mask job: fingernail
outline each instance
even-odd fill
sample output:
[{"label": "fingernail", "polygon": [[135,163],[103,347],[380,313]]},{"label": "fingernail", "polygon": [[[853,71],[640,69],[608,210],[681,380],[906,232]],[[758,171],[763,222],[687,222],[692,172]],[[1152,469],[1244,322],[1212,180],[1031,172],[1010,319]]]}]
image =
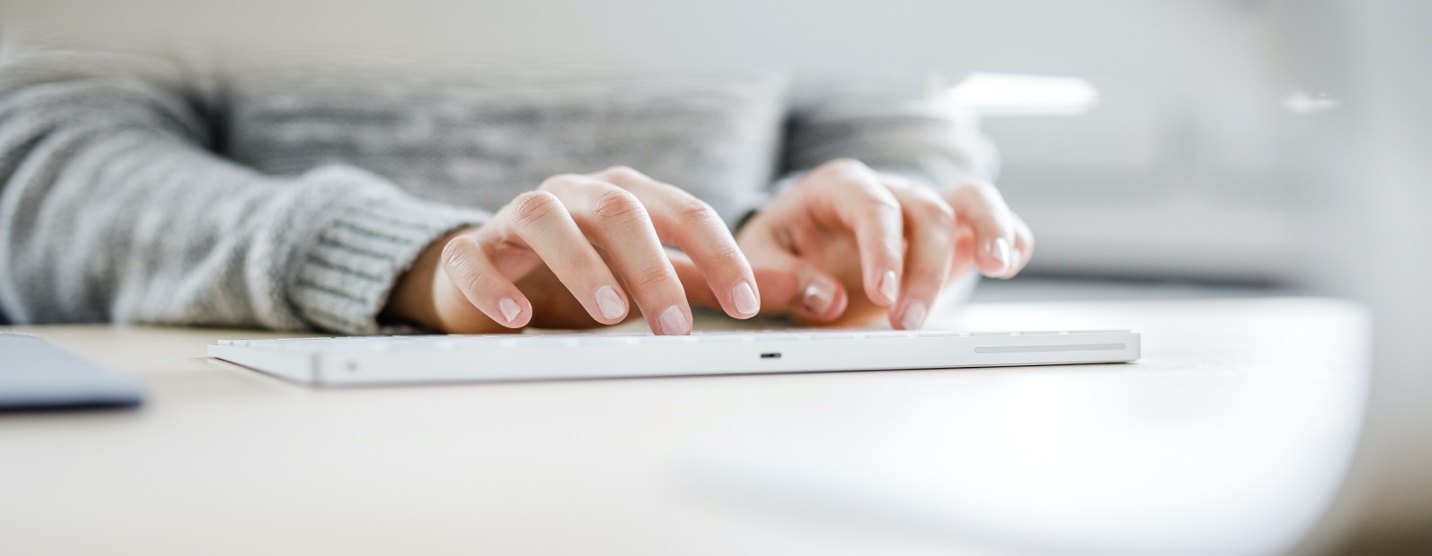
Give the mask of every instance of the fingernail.
[{"label": "fingernail", "polygon": [[990,256],[998,261],[1002,264],[1002,270],[1010,268],[1010,253],[1011,249],[1010,244],[1005,238],[997,238],[990,243],[988,248]]},{"label": "fingernail", "polygon": [[1023,259],[1022,251],[1014,247],[1011,251],[1011,261],[1008,266],[1009,272],[1014,272]]},{"label": "fingernail", "polygon": [[745,282],[741,282],[734,287],[733,292],[733,298],[735,307],[738,312],[744,315],[752,315],[758,312],[759,308],[759,303],[751,286]]},{"label": "fingernail", "polygon": [[659,319],[659,323],[663,333],[667,335],[682,335],[687,334],[690,330],[690,325],[684,313],[676,306],[671,306],[660,315]]},{"label": "fingernail", "polygon": [[505,320],[506,324],[512,324],[521,311],[520,307],[511,297],[504,297],[498,302],[498,307]]},{"label": "fingernail", "polygon": [[895,300],[898,294],[898,284],[896,275],[893,270],[887,270],[881,277],[878,285],[880,293],[888,300],[892,302]]},{"label": "fingernail", "polygon": [[809,284],[802,294],[802,305],[807,312],[813,315],[824,315],[829,309],[834,297],[834,290],[822,281],[816,281]]},{"label": "fingernail", "polygon": [[615,319],[624,315],[626,310],[625,305],[613,287],[609,286],[603,286],[596,291],[595,296],[595,300],[604,319]]},{"label": "fingernail", "polygon": [[912,301],[907,306],[901,320],[902,328],[906,330],[913,330],[918,329],[922,326],[927,314],[927,309],[925,303],[918,301]]}]

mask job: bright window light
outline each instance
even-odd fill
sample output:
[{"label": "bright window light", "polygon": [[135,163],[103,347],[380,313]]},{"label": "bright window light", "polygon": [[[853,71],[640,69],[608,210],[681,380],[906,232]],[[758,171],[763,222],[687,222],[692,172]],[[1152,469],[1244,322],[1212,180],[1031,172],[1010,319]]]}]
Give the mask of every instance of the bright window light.
[{"label": "bright window light", "polygon": [[1097,103],[1099,93],[1090,83],[1081,78],[1031,75],[987,73],[974,73],[949,90],[949,97],[956,106],[972,110],[982,115],[991,116],[1074,115],[1090,112]]},{"label": "bright window light", "polygon": [[1302,90],[1297,90],[1285,97],[1283,104],[1288,111],[1298,114],[1307,114],[1328,111],[1340,106],[1340,101],[1324,93],[1312,93]]}]

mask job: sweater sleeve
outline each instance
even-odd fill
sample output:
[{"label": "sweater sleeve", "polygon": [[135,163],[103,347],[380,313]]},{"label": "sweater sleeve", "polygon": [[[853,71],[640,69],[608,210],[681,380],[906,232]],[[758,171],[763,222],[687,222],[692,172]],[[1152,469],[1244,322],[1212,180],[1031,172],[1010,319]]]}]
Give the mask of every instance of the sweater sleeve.
[{"label": "sweater sleeve", "polygon": [[425,246],[452,229],[485,221],[487,214],[412,198],[379,176],[348,166],[325,166],[298,176],[268,176],[220,157],[209,149],[210,123],[204,108],[209,101],[194,85],[183,64],[156,57],[7,45],[0,52],[0,309],[15,323],[116,322],[330,330],[345,333],[372,333],[391,286]]},{"label": "sweater sleeve", "polygon": [[849,98],[833,100],[794,112],[788,123],[788,139],[784,157],[786,177],[837,158],[853,158],[881,171],[897,174],[938,187],[948,187],[972,181],[994,181],[998,170],[998,155],[993,145],[979,130],[975,116],[961,113],[942,103],[931,100]]}]

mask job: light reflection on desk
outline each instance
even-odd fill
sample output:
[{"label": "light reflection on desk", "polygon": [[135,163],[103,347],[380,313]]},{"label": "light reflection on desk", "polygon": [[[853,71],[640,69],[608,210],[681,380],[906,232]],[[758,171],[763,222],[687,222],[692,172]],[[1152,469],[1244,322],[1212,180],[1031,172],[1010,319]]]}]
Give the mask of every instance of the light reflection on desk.
[{"label": "light reflection on desk", "polygon": [[1039,326],[1080,328],[1125,325],[1144,333],[1145,357],[1135,364],[967,371],[947,374],[925,389],[941,395],[907,398],[895,384],[872,385],[860,395],[750,415],[714,434],[692,452],[686,477],[695,490],[730,503],[817,515],[848,526],[866,526],[976,550],[1024,553],[1137,554],[1265,554],[1285,552],[1304,535],[1335,495],[1356,444],[1366,393],[1366,316],[1355,306],[1267,300],[1251,302],[1272,310],[1260,319],[1247,302],[1166,302],[1162,309],[1180,314],[1178,321],[1150,318],[1147,306],[1108,304],[1104,314],[1092,314],[1075,305],[1064,315],[1050,305],[1003,305],[996,311],[977,306],[964,316],[963,324],[996,329],[1044,318]]}]

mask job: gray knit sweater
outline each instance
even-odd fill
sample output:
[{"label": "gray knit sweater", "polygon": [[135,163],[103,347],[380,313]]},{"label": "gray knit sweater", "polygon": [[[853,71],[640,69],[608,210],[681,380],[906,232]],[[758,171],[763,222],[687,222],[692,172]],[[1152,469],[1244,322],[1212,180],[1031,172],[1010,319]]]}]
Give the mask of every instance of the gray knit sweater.
[{"label": "gray knit sweater", "polygon": [[490,212],[555,173],[592,171],[623,163],[692,192],[712,204],[730,223],[759,205],[777,177],[842,155],[939,183],[993,176],[993,150],[970,128],[936,107],[919,102],[846,102],[793,115],[786,107],[781,77],[761,71],[509,70],[389,63],[308,64],[293,60],[248,64],[182,61],[175,56],[31,46],[0,35],[0,131],[0,312],[13,323],[132,322],[371,333],[392,284],[424,247],[451,229],[483,222]]}]

